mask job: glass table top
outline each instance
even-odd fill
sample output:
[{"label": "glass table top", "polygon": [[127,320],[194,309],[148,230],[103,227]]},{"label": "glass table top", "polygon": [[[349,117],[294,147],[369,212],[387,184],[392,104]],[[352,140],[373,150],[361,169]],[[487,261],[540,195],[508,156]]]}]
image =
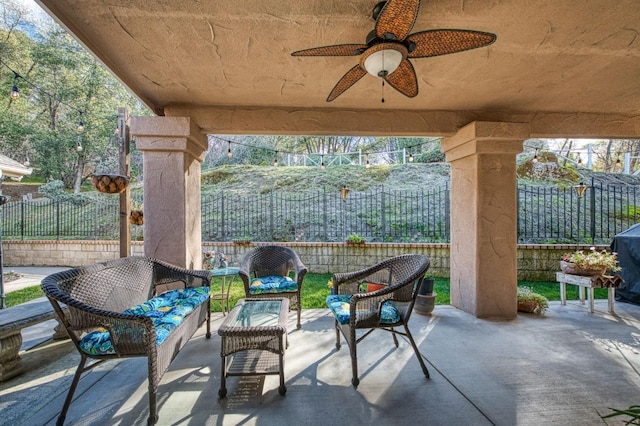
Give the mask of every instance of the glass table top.
[{"label": "glass table top", "polygon": [[231,318],[228,326],[233,327],[253,327],[278,326],[282,304],[282,300],[246,300],[238,311],[234,318]]}]

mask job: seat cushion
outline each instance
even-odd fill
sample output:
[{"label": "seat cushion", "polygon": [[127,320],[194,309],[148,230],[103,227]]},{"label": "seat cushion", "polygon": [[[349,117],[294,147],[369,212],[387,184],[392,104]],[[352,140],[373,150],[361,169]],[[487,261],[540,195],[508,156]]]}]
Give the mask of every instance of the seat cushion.
[{"label": "seat cushion", "polygon": [[275,293],[288,292],[293,292],[297,290],[297,283],[289,277],[277,276],[264,276],[266,277],[255,278],[250,282],[249,293],[251,295]]},{"label": "seat cushion", "polygon": [[[139,305],[134,306],[124,311],[125,314],[143,315],[151,318],[156,332],[156,345],[160,345],[183,320],[189,314],[199,305],[208,299],[209,287],[197,287],[169,291],[155,297]],[[100,328],[84,336],[80,342],[80,349],[88,355],[107,355],[116,353],[111,340],[110,334],[105,328]]]},{"label": "seat cushion", "polygon": [[[327,305],[334,315],[339,324],[348,324],[350,320],[350,301],[352,297],[351,295],[331,295],[326,297],[326,303]],[[400,313],[391,300],[383,303],[380,322],[382,324],[393,324],[399,322],[401,319]]]}]

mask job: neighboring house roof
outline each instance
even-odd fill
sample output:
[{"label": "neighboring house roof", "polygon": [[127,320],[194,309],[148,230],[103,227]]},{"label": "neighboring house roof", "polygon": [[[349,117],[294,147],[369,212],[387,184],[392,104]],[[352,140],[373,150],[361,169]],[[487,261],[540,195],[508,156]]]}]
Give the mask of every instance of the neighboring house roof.
[{"label": "neighboring house roof", "polygon": [[0,176],[6,176],[14,180],[21,180],[22,176],[29,175],[32,173],[32,169],[27,167],[20,163],[4,155],[0,154]]}]

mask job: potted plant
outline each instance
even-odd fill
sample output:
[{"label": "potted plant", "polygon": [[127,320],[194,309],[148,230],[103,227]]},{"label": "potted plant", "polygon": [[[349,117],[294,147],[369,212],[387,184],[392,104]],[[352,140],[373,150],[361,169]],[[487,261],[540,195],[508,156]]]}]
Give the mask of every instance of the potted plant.
[{"label": "potted plant", "polygon": [[366,240],[362,237],[357,234],[354,233],[349,235],[346,239],[346,244],[349,245],[360,245],[364,244]]},{"label": "potted plant", "polygon": [[569,274],[585,276],[603,275],[606,271],[616,272],[622,269],[618,266],[617,253],[611,252],[604,250],[598,251],[592,246],[589,251],[578,250],[565,255],[560,263],[561,269],[564,273]]},{"label": "potted plant", "polygon": [[434,283],[435,281],[433,276],[429,274],[427,274],[424,278],[418,292],[419,295],[431,295],[433,292]]},{"label": "potted plant", "polygon": [[414,311],[419,314],[425,315],[429,315],[434,311],[437,293],[433,291],[435,281],[433,275],[427,274],[424,278],[420,287],[418,290],[418,295],[416,296],[416,300],[414,304]]},{"label": "potted plant", "polygon": [[251,239],[250,237],[245,235],[245,236],[233,239],[233,243],[241,245],[247,245],[251,243]]},{"label": "potted plant", "polygon": [[548,299],[544,296],[538,293],[534,292],[532,288],[524,286],[518,287],[517,291],[518,311],[542,315],[548,308]]}]

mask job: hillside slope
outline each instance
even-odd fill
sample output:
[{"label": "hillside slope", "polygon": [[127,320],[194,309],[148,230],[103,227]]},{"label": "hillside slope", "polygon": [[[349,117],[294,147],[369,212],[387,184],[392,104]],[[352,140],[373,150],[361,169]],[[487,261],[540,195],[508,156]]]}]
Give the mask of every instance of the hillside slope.
[{"label": "hillside slope", "polygon": [[[410,190],[414,191],[446,185],[449,181],[450,166],[446,163],[419,163],[413,164],[378,166],[367,168],[360,166],[351,166],[329,167],[323,170],[317,167],[228,166],[224,166],[202,173],[203,193],[222,190],[240,194],[263,193],[273,190],[289,192],[301,192],[319,190],[335,191],[345,186],[351,190],[360,192],[382,188],[397,190]],[[551,185],[575,185],[581,180],[590,185],[592,178],[595,183],[606,184],[640,185],[640,177],[615,173],[592,172],[586,169],[572,169],[572,173],[567,173],[565,178],[541,179],[543,180],[519,179],[521,183],[544,186]]]},{"label": "hillside slope", "polygon": [[345,186],[354,191],[365,191],[382,187],[398,190],[419,190],[423,188],[444,185],[449,181],[449,165],[441,163],[431,163],[427,164],[414,164],[379,166],[368,168],[360,166],[351,166],[329,167],[323,170],[317,167],[282,167],[260,166],[223,166],[203,173],[202,183],[204,192],[221,190],[239,193],[263,193],[272,190],[278,190],[288,192],[301,192],[325,189],[330,191],[337,190]]}]

